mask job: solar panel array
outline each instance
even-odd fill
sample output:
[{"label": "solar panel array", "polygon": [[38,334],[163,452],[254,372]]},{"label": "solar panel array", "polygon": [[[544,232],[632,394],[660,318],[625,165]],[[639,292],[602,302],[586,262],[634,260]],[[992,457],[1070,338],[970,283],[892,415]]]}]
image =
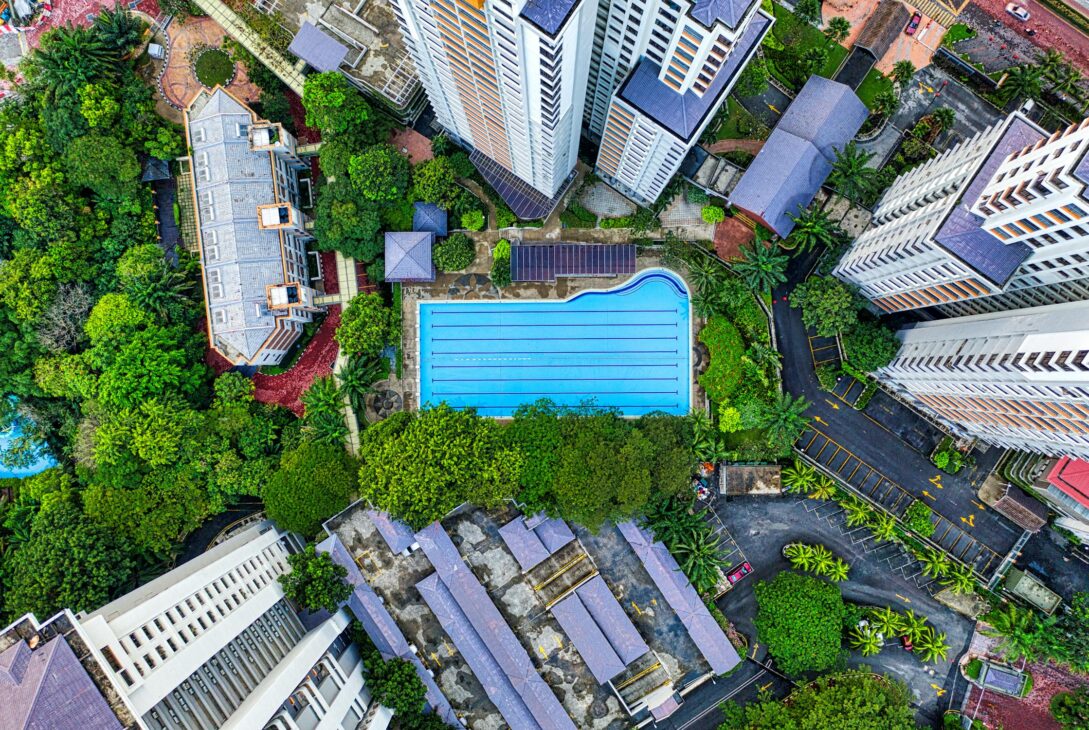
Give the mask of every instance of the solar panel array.
[{"label": "solar panel array", "polygon": [[636,269],[636,246],[632,244],[581,244],[561,243],[557,244],[524,244],[511,247],[511,273],[513,281],[528,282],[553,282],[557,277],[572,276],[611,276],[634,273]]},{"label": "solar panel array", "polygon": [[508,205],[520,220],[533,220],[546,218],[556,206],[568,186],[564,186],[554,197],[550,197],[479,151],[474,150],[470,155],[470,160],[485,179]]}]

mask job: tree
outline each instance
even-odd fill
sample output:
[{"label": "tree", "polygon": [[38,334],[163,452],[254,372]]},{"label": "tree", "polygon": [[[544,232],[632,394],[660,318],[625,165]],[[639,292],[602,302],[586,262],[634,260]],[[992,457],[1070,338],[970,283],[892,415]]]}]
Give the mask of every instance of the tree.
[{"label": "tree", "polygon": [[363,199],[347,177],[338,177],[321,188],[315,209],[314,232],[318,249],[339,251],[349,257],[365,262],[373,261],[383,253],[384,240],[381,234],[382,225],[380,213],[375,204]]},{"label": "tree", "polygon": [[954,594],[968,594],[973,592],[976,585],[974,576],[970,568],[954,565],[950,569],[946,578],[941,581],[942,585],[947,586]]},{"label": "tree", "polygon": [[830,500],[835,497],[837,490],[835,483],[827,475],[819,474],[810,490],[808,495],[809,499],[818,500]]},{"label": "tree", "polygon": [[292,570],[279,576],[279,581],[287,597],[310,612],[324,609],[334,613],[340,605],[348,599],[352,592],[352,588],[346,581],[347,569],[333,561],[329,553],[325,552],[317,553],[313,544],[308,544],[303,551],[288,556],[287,561]]},{"label": "tree", "polygon": [[845,18],[841,16],[835,16],[829,20],[827,25],[822,32],[830,44],[837,43],[843,43],[850,33],[851,27],[850,22]]},{"label": "tree", "polygon": [[856,626],[851,629],[848,633],[849,644],[853,648],[859,651],[864,657],[878,654],[883,647],[883,643],[874,629],[869,626],[860,627]]},{"label": "tree", "polygon": [[453,233],[442,242],[434,247],[432,255],[436,268],[445,272],[460,271],[469,267],[475,259],[476,249],[474,241],[463,233]]},{"label": "tree", "polygon": [[77,505],[68,502],[41,513],[35,519],[29,540],[11,555],[6,557],[4,565],[8,588],[5,598],[6,616],[16,617],[30,611],[40,616],[50,616],[60,609],[67,608],[77,611],[92,610],[107,602],[114,590],[128,578],[135,565],[128,547],[112,532],[87,518]]},{"label": "tree", "polygon": [[304,441],[294,449],[283,453],[278,469],[270,478],[262,493],[268,516],[282,528],[308,537],[316,535],[322,522],[346,507],[358,485],[357,462],[341,446]]},{"label": "tree", "polygon": [[371,653],[364,659],[367,670],[366,682],[374,700],[380,704],[393,710],[404,726],[406,718],[412,718],[421,714],[426,698],[426,688],[418,675],[414,664],[407,660],[396,658],[385,661],[376,651]]},{"label": "tree", "polygon": [[807,493],[815,481],[817,474],[814,468],[805,462],[795,459],[791,465],[783,469],[781,473],[781,483],[787,492],[795,494]]},{"label": "tree", "polygon": [[102,9],[94,20],[93,26],[95,34],[102,40],[105,45],[119,55],[127,54],[139,43],[146,25],[140,18],[131,13],[117,1],[114,7]]},{"label": "tree", "polygon": [[200,387],[206,368],[202,363],[193,363],[184,349],[180,348],[175,332],[153,325],[137,333],[112,356],[99,377],[98,394],[101,403],[112,408],[134,408],[147,400],[175,395],[189,397]]},{"label": "tree", "polygon": [[866,504],[860,500],[850,497],[843,500],[842,505],[845,511],[845,518],[847,526],[853,528],[866,524],[871,519],[872,513],[872,509]]},{"label": "tree", "polygon": [[833,666],[838,655],[845,607],[839,589],[835,586],[810,576],[784,571],[770,581],[761,581],[756,586],[757,614],[754,622],[761,642],[765,644],[781,670],[789,675],[795,676],[810,671],[821,672]]},{"label": "tree", "polygon": [[767,89],[769,74],[766,61],[762,57],[756,56],[751,59],[740,76],[734,89],[734,93],[740,97],[752,97],[761,94]]},{"label": "tree", "polygon": [[313,441],[325,444],[340,444],[348,433],[348,428],[342,411],[343,405],[342,394],[333,375],[315,378],[300,399],[305,407],[303,432]]},{"label": "tree", "polygon": [[1006,78],[1000,88],[1003,98],[1008,102],[1015,99],[1038,98],[1042,91],[1042,73],[1039,68],[1027,65],[1013,67],[1008,70]]},{"label": "tree", "polygon": [[1037,54],[1036,61],[1036,66],[1044,77],[1051,79],[1058,75],[1061,71],[1068,63],[1063,53],[1055,48],[1050,48],[1041,54]]},{"label": "tree", "polygon": [[849,329],[842,338],[846,359],[853,367],[863,372],[872,373],[888,365],[896,356],[900,348],[900,343],[894,331],[880,323],[869,320],[860,320],[857,325]]},{"label": "tree", "polygon": [[801,307],[803,323],[809,328],[813,328],[819,337],[833,337],[842,332],[851,330],[858,322],[858,299],[853,289],[839,280],[831,277],[811,277],[794,289],[790,296],[791,307]]},{"label": "tree", "polygon": [[720,206],[712,205],[706,205],[701,208],[701,216],[704,222],[713,225],[721,222],[725,220],[725,212]]},{"label": "tree", "polygon": [[524,463],[522,454],[503,440],[501,428],[494,420],[482,418],[472,410],[456,410],[444,405],[385,420],[371,426],[363,433],[360,454],[363,462],[359,479],[363,498],[418,529],[444,516],[455,507],[466,501],[485,507],[496,507],[511,496]]},{"label": "tree", "polygon": [[900,99],[895,93],[890,90],[886,90],[875,95],[873,101],[873,113],[882,118],[887,118],[892,116],[898,110],[900,103]]},{"label": "tree", "polygon": [[788,393],[779,393],[771,403],[765,406],[761,415],[761,427],[765,430],[769,446],[780,451],[787,451],[809,425],[809,419],[802,414],[812,405],[804,396],[794,397]]},{"label": "tree", "polygon": [[457,174],[449,157],[438,156],[420,163],[412,169],[413,189],[413,197],[418,200],[436,204],[445,209],[449,209],[461,189],[456,180]]},{"label": "tree", "polygon": [[777,285],[786,282],[785,272],[789,259],[787,255],[779,253],[777,245],[758,240],[741,246],[742,259],[733,263],[733,268],[751,290],[758,292],[769,292]]},{"label": "tree", "polygon": [[356,191],[366,200],[378,202],[388,202],[404,198],[408,190],[410,171],[408,159],[390,144],[377,144],[350,158],[348,169],[349,175]]},{"label": "tree", "polygon": [[806,252],[818,247],[833,247],[840,239],[842,232],[829,218],[823,210],[814,207],[801,211],[797,217],[791,217],[795,225],[789,236],[789,241],[793,242],[799,252]]},{"label": "tree", "polygon": [[821,4],[820,0],[800,0],[795,4],[794,15],[803,22],[812,25],[819,23],[821,16]]},{"label": "tree", "polygon": [[820,46],[805,49],[797,58],[797,69],[801,74],[803,80],[813,75],[823,68],[828,59],[828,47]]},{"label": "tree", "polygon": [[873,610],[869,616],[870,623],[876,632],[880,634],[887,639],[896,636],[903,635],[905,628],[903,617],[897,612],[887,606],[882,608]]},{"label": "tree", "polygon": [[1063,730],[1089,730],[1089,688],[1080,687],[1072,691],[1058,693],[1051,698],[1050,705],[1050,711],[1053,718],[1062,726]]},{"label": "tree", "polygon": [[390,374],[389,361],[383,358],[369,358],[362,356],[356,356],[348,361],[337,375],[340,381],[341,386],[340,390],[349,397],[351,406],[357,417],[361,418],[366,408],[365,396],[373,391],[375,383],[386,378]]},{"label": "tree", "polygon": [[913,77],[917,70],[913,63],[909,59],[904,59],[894,63],[891,75],[892,79],[902,88],[906,87]]},{"label": "tree", "polygon": [[897,525],[896,521],[892,516],[879,512],[874,512],[870,524],[871,532],[878,541],[895,541],[897,537]]},{"label": "tree", "polygon": [[306,112],[305,119],[307,126],[319,129],[324,135],[331,136],[359,127],[365,127],[375,114],[361,93],[351,85],[343,75],[336,71],[307,75],[304,86],[303,103]]},{"label": "tree", "polygon": [[461,224],[463,228],[472,231],[479,231],[484,228],[485,222],[485,218],[484,213],[479,210],[470,210],[463,214],[461,218]]},{"label": "tree", "polygon": [[853,140],[842,148],[835,150],[835,159],[828,180],[830,186],[853,202],[859,202],[866,198],[874,189],[874,177],[876,170],[868,165],[873,153],[862,151]]},{"label": "tree", "polygon": [[945,659],[950,648],[946,641],[946,634],[936,632],[932,627],[928,627],[913,640],[915,653],[920,657],[921,661],[935,663]]},{"label": "tree", "polygon": [[697,592],[704,594],[713,590],[722,576],[721,571],[729,567],[723,557],[717,535],[708,523],[702,521],[700,527],[674,542],[669,548]]},{"label": "tree", "polygon": [[94,302],[89,286],[83,283],[66,283],[59,286],[56,295],[40,318],[37,328],[37,338],[40,344],[51,352],[58,353],[74,350],[86,340],[84,326]]},{"label": "tree", "polygon": [[136,193],[136,183],[141,169],[133,149],[123,146],[116,137],[91,133],[78,138],[70,144],[66,156],[66,172],[73,184],[89,188],[98,195],[114,200],[130,197]]},{"label": "tree", "polygon": [[375,292],[360,294],[353,298],[342,314],[341,323],[335,333],[335,339],[346,352],[372,357],[378,355],[388,343],[391,333],[394,313],[385,305],[381,295]]},{"label": "tree", "polygon": [[952,108],[943,106],[933,111],[931,114],[941,130],[945,131],[953,127],[956,117],[956,112]]},{"label": "tree", "polygon": [[93,128],[110,129],[114,124],[122,107],[115,97],[115,90],[104,84],[87,84],[79,89],[80,111],[89,126]]},{"label": "tree", "polygon": [[510,261],[511,263],[510,244],[509,239],[500,239],[496,244],[492,253],[493,260],[490,270],[490,279],[495,286],[500,288],[511,284]]},{"label": "tree", "polygon": [[1009,662],[1015,662],[1023,660],[1032,661],[1038,657],[1038,641],[1035,629],[1035,618],[1031,609],[1024,609],[1013,603],[1007,603],[1000,609],[995,610],[983,617],[984,622],[992,627],[981,631],[986,636],[1002,639],[997,648]]},{"label": "tree", "polygon": [[111,75],[111,66],[118,58],[116,51],[110,48],[100,35],[88,28],[72,25],[58,26],[44,34],[38,47],[24,66],[27,79],[31,84],[39,85],[53,98],[71,95],[86,84]]},{"label": "tree", "polygon": [[949,572],[951,565],[949,558],[941,551],[932,548],[928,548],[916,554],[916,557],[922,565],[924,576],[931,578],[936,579],[945,577]]}]

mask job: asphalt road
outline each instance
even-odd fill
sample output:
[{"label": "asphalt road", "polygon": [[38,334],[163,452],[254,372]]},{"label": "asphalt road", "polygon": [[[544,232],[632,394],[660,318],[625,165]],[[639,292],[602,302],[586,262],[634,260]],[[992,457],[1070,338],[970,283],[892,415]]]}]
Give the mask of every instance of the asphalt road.
[{"label": "asphalt road", "polygon": [[[812,404],[807,413],[813,421],[796,446],[894,513],[902,514],[913,500],[922,500],[934,510],[937,527],[933,539],[945,549],[987,576],[994,570],[1021,535],[1021,530],[976,499],[976,491],[1001,454],[995,449],[974,452],[978,465],[953,476],[940,472],[929,460],[929,453],[921,453],[897,433],[902,429],[915,430],[914,418],[922,420],[910,407],[876,417],[853,409],[848,403],[820,389],[814,370],[815,362],[834,361],[836,351],[830,339],[810,339],[801,320],[801,312],[784,300],[811,269],[816,259],[815,253],[791,259],[787,283],[775,289],[773,311],[779,349],[783,356],[784,387],[792,394],[805,396]],[[880,407],[880,400],[867,409]]]}]

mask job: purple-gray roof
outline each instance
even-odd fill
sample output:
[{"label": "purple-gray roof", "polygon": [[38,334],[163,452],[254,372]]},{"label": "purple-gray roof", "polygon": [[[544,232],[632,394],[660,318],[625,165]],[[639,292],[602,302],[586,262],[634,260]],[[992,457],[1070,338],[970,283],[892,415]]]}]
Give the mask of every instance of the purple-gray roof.
[{"label": "purple-gray roof", "polygon": [[633,244],[546,243],[542,244],[519,244],[511,247],[511,273],[513,281],[555,281],[556,277],[577,276],[610,276],[634,273],[636,268],[637,247]]},{"label": "purple-gray roof", "polygon": [[665,130],[687,142],[693,137],[709,114],[716,109],[735,78],[754,53],[773,21],[761,11],[754,17],[726,60],[716,74],[706,92],[701,95],[690,89],[681,95],[659,78],[661,67],[646,57],[634,68],[620,88],[618,96],[625,102],[659,124]]},{"label": "purple-gray roof", "polygon": [[101,693],[64,638],[58,636],[32,651],[25,641],[18,641],[0,654],[0,730],[121,730],[122,726]]},{"label": "purple-gray roof", "polygon": [[601,576],[596,575],[569,595],[551,607],[551,611],[580,654],[597,681],[603,684],[622,672],[628,664],[647,653],[649,648],[625,613]]},{"label": "purple-gray roof", "polygon": [[654,540],[652,535],[631,521],[616,525],[636,553],[656,586],[684,626],[715,674],[723,674],[741,662],[740,658],[696,591],[664,544]]},{"label": "purple-gray roof", "polygon": [[413,230],[433,233],[436,236],[446,236],[448,232],[448,215],[446,211],[432,203],[416,202],[414,205]]},{"label": "purple-gray roof", "polygon": [[365,510],[365,514],[369,517],[379,533],[394,554],[399,554],[410,548],[415,542],[414,531],[404,523],[394,518],[386,512],[371,510]]},{"label": "purple-gray roof", "polygon": [[416,538],[436,572],[418,583],[417,588],[510,727],[528,730],[574,730],[574,725],[552,691],[540,676],[528,655],[483,587],[463,560],[441,524],[436,522],[417,533]]},{"label": "purple-gray roof", "polygon": [[304,22],[290,44],[288,50],[293,54],[304,60],[308,64],[319,72],[336,71],[347,54],[347,47],[314,25],[309,22]]},{"label": "purple-gray roof", "polygon": [[756,0],[697,0],[689,10],[688,14],[709,29],[717,22],[721,22],[733,29],[737,27],[747,12],[754,4]]},{"label": "purple-gray roof", "polygon": [[534,518],[518,517],[500,528],[499,533],[504,542],[519,564],[523,571],[528,571],[542,562],[566,544],[573,540],[574,536],[569,527],[561,520],[549,518],[539,519],[540,515]]},{"label": "purple-gray roof", "polygon": [[756,216],[780,236],[787,237],[795,226],[791,216],[796,216],[809,205],[831,171],[837,149],[844,147],[856,134],[868,115],[868,109],[848,86],[819,76],[811,76],[784,115],[731,194],[730,204]]},{"label": "purple-gray roof", "polygon": [[998,286],[1004,286],[1024,261],[1031,255],[1032,248],[1022,242],[1005,243],[981,228],[982,218],[971,211],[1000,165],[1013,152],[1033,144],[1049,136],[1034,124],[1018,115],[1013,115],[1004,132],[971,181],[965,188],[956,206],[952,209],[935,236],[935,241],[974,270]]},{"label": "purple-gray roof", "polygon": [[434,234],[426,231],[413,232],[385,232],[385,281],[392,282],[432,281],[435,277],[435,268],[432,262],[432,247],[434,240]]},{"label": "purple-gray roof", "polygon": [[317,546],[318,551],[328,552],[336,563],[346,568],[348,581],[353,587],[353,592],[348,601],[347,606],[361,624],[384,660],[399,658],[412,662],[426,689],[426,699],[428,706],[448,724],[460,727],[460,722],[446,697],[411,648],[409,643],[380,598],[365,580],[358,566],[352,558],[338,536],[332,535]]},{"label": "purple-gray roof", "polygon": [[1020,672],[994,664],[988,663],[984,679],[985,686],[1013,696],[1019,696],[1024,682],[1024,675]]},{"label": "purple-gray roof", "polygon": [[527,0],[520,13],[520,17],[531,23],[549,36],[555,36],[562,27],[580,0]]},{"label": "purple-gray roof", "polygon": [[1089,200],[1089,147],[1083,153],[1079,162],[1075,167],[1072,173],[1074,177],[1087,186],[1081,193],[1082,197]]}]

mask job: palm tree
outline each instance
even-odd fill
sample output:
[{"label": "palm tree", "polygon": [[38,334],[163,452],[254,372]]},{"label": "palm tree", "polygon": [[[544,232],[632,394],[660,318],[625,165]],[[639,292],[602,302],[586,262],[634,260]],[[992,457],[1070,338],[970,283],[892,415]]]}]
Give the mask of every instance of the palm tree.
[{"label": "palm tree", "polygon": [[822,31],[829,44],[836,43],[842,43],[850,33],[851,25],[847,19],[841,16],[837,16],[830,19],[826,28]]},{"label": "palm tree", "polygon": [[705,319],[709,318],[713,315],[722,311],[722,303],[719,298],[717,290],[713,289],[698,289],[692,299],[692,307],[694,312],[700,317]]},{"label": "palm tree", "polygon": [[779,253],[775,244],[765,245],[763,241],[758,240],[750,244],[741,246],[742,259],[734,263],[733,267],[735,271],[753,291],[770,291],[776,285],[786,282],[785,271],[789,260],[788,256]]},{"label": "palm tree", "polygon": [[819,500],[829,500],[835,497],[837,489],[835,484],[829,476],[821,474],[817,476],[816,480],[808,495],[810,499]]},{"label": "palm tree", "polygon": [[799,216],[791,218],[795,225],[789,237],[796,245],[798,252],[806,252],[818,247],[830,247],[835,245],[839,239],[838,227],[831,221],[823,210],[815,208],[811,208],[800,212]]},{"label": "palm tree", "polygon": [[688,262],[688,277],[695,289],[699,292],[716,288],[725,276],[725,272],[720,262],[714,260],[706,256],[699,256]]},{"label": "palm tree", "polygon": [[908,610],[901,615],[902,625],[902,633],[909,636],[914,641],[927,627],[927,622],[925,617],[916,616],[913,610]]},{"label": "palm tree", "polygon": [[1031,660],[1035,659],[1038,653],[1038,640],[1034,625],[1034,617],[1031,611],[1023,609],[1012,603],[1007,603],[1002,609],[993,611],[982,619],[993,628],[980,631],[986,636],[1003,639],[998,648],[1008,661]]},{"label": "palm tree", "polygon": [[315,379],[300,398],[305,408],[304,412],[308,416],[314,413],[337,411],[341,409],[340,392],[333,376],[324,376]]},{"label": "palm tree", "polygon": [[905,59],[896,62],[893,67],[891,74],[894,81],[902,88],[911,80],[917,69],[910,60]]},{"label": "palm tree", "polygon": [[1082,74],[1076,69],[1068,64],[1064,64],[1051,78],[1052,84],[1051,88],[1055,91],[1076,98],[1081,98],[1083,92],[1080,86],[1083,79]]},{"label": "palm tree", "polygon": [[849,564],[841,558],[836,558],[826,572],[826,577],[833,582],[841,582],[847,579],[849,574]]},{"label": "palm tree", "polygon": [[826,574],[830,566],[834,561],[835,558],[831,551],[824,545],[818,544],[812,546],[813,572],[822,575]]},{"label": "palm tree", "polygon": [[857,650],[864,656],[870,656],[879,653],[883,647],[883,643],[874,630],[870,626],[859,627],[855,626],[849,632],[849,643],[851,647]]},{"label": "palm tree", "polygon": [[900,99],[891,91],[884,91],[875,95],[873,102],[874,105],[873,112],[879,116],[885,118],[889,117],[896,112],[900,104]]},{"label": "palm tree", "polygon": [[341,392],[348,396],[352,408],[358,418],[366,411],[365,398],[367,394],[374,392],[373,384],[387,377],[389,373],[389,361],[383,358],[369,358],[362,356],[358,356],[348,361],[338,374]]},{"label": "palm tree", "polygon": [[1037,55],[1036,62],[1036,68],[1038,68],[1042,75],[1050,79],[1054,79],[1062,70],[1064,66],[1068,67],[1069,65],[1061,51],[1051,48],[1044,53]]},{"label": "palm tree", "polygon": [[935,549],[926,549],[915,554],[916,557],[923,566],[923,574],[927,577],[936,579],[945,577],[950,570],[951,564],[947,556],[943,553]]},{"label": "palm tree", "polygon": [[955,594],[967,594],[973,592],[975,588],[975,579],[972,572],[969,568],[961,566],[952,566],[949,570],[947,575],[941,582],[942,585],[948,588]]},{"label": "palm tree", "polygon": [[1001,88],[1003,98],[1007,101],[1020,98],[1035,98],[1039,96],[1042,90],[1042,72],[1038,67],[1024,65],[1012,68],[1007,72],[1007,76]]},{"label": "palm tree", "polygon": [[950,646],[946,642],[946,634],[937,632],[931,627],[926,627],[913,641],[915,651],[923,662],[931,662],[935,663],[946,658]]},{"label": "palm tree", "polygon": [[932,112],[931,115],[939,126],[942,131],[946,131],[952,127],[955,121],[956,113],[951,107],[940,107]]},{"label": "palm tree", "polygon": [[808,464],[796,459],[791,466],[785,467],[780,473],[781,483],[788,493],[796,494],[808,492],[815,481],[817,475],[815,469]]},{"label": "palm tree", "polygon": [[96,34],[106,45],[120,55],[128,54],[140,41],[145,27],[144,21],[130,13],[118,2],[113,9],[105,9],[101,11],[94,21],[93,27]]},{"label": "palm tree", "polygon": [[894,518],[887,514],[875,512],[872,520],[870,524],[871,531],[877,540],[894,541],[896,537],[896,522]]},{"label": "palm tree", "polygon": [[870,621],[876,632],[880,633],[885,637],[899,636],[905,632],[905,624],[904,617],[897,612],[886,606],[886,607],[872,611],[870,615]]},{"label": "palm tree", "polygon": [[872,511],[870,507],[860,500],[853,498],[847,498],[842,503],[845,513],[846,524],[850,527],[856,527],[867,523],[871,519]]},{"label": "palm tree", "polygon": [[718,536],[705,522],[703,528],[692,532],[685,538],[677,541],[671,551],[699,594],[712,590],[718,582],[720,569],[727,567],[721,555]]},{"label": "palm tree", "polygon": [[809,571],[813,570],[814,560],[814,550],[812,546],[800,543],[794,543],[784,547],[784,554],[794,567],[800,570]]},{"label": "palm tree", "polygon": [[189,279],[180,271],[171,267],[164,259],[159,270],[146,276],[129,280],[124,286],[125,293],[136,304],[170,322],[175,322],[187,315],[195,283]]},{"label": "palm tree", "polygon": [[111,75],[113,63],[118,60],[118,55],[98,35],[87,28],[67,25],[53,29],[44,35],[40,47],[31,55],[31,63],[25,65],[31,82],[43,85],[53,97],[74,93],[85,85],[103,76]]},{"label": "palm tree", "polygon": [[779,393],[773,403],[766,406],[762,414],[763,425],[770,445],[787,449],[793,444],[810,423],[810,419],[802,415],[812,405],[803,395],[795,398],[788,393]]},{"label": "palm tree", "polygon": [[851,141],[844,147],[835,151],[836,158],[834,162],[828,179],[830,186],[842,195],[853,202],[858,202],[862,200],[873,190],[875,170],[867,165],[873,154],[859,149],[855,142]]}]

